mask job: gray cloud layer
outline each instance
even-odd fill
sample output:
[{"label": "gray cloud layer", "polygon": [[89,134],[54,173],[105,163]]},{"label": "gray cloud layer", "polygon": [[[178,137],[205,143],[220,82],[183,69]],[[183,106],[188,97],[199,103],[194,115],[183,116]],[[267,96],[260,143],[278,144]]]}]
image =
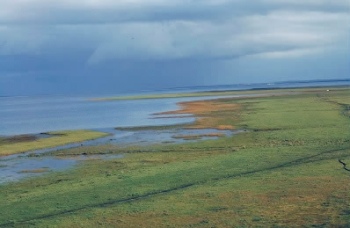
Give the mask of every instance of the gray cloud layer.
[{"label": "gray cloud layer", "polygon": [[[1,34],[1,55],[18,54],[40,54],[60,48],[94,49],[87,63],[95,63],[109,58],[126,59],[203,58],[220,58],[233,57],[251,54],[286,51],[286,56],[292,50],[299,50],[303,53],[311,53],[321,48],[335,46],[348,38],[349,30],[349,13],[345,10],[348,5],[348,1],[290,1],[264,0],[253,4],[242,1],[178,1],[174,2],[157,0],[149,1],[62,1],[54,3],[50,1],[4,1],[0,10]],[[320,11],[306,10],[312,6],[316,7]],[[302,5],[306,9],[299,9]]]},{"label": "gray cloud layer", "polygon": [[[178,61],[201,61],[210,64],[224,63],[239,58],[249,58],[253,61],[272,59],[302,58],[336,53],[349,51],[350,16],[348,0],[307,0],[303,1],[291,0],[259,0],[252,2],[240,0],[180,0],[176,1],[162,0],[123,0],[115,1],[79,0],[75,1],[19,0],[0,0],[0,64],[0,72],[8,72],[39,71],[61,72],[63,66],[66,71],[71,70],[82,73],[87,69],[98,69],[103,71],[109,63],[124,69],[126,62],[147,62],[151,64],[164,61],[173,62],[175,67]],[[122,72],[126,75],[130,69]]]}]

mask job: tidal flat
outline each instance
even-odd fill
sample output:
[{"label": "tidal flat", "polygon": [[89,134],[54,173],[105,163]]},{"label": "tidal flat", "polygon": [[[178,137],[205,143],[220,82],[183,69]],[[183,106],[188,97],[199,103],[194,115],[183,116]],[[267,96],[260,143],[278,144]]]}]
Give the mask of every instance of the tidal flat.
[{"label": "tidal flat", "polygon": [[111,154],[123,154],[123,158],[99,159],[87,160],[74,168],[59,172],[49,172],[42,176],[0,186],[0,226],[5,227],[157,227],[304,227],[320,226],[327,227],[350,227],[350,172],[346,169],[350,168],[350,87],[329,88],[322,88],[298,91],[298,93],[251,97],[238,97],[191,103],[186,103],[181,111],[171,112],[166,114],[193,113],[197,119],[191,126],[179,126],[190,129],[211,128],[219,128],[242,130],[242,133],[219,137],[219,139],[188,142],[178,144],[166,143],[120,147],[116,145],[100,145],[75,148],[53,152],[49,156],[69,156],[82,153],[97,154],[106,151]]}]

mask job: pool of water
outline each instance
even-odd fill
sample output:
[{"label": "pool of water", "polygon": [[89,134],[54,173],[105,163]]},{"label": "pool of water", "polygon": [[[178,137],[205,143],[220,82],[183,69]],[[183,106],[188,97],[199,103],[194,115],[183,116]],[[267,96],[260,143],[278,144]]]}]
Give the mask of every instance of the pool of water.
[{"label": "pool of water", "polygon": [[120,158],[124,155],[107,154],[105,155],[99,155],[83,156],[85,155],[70,157],[39,157],[21,156],[9,158],[4,158],[0,159],[0,184],[10,182],[17,181],[25,178],[39,176],[49,172],[67,170],[65,169],[71,168],[77,164],[90,159],[111,159]]},{"label": "pool of water", "polygon": [[[24,153],[0,157],[0,184],[16,181],[20,180],[24,178],[39,176],[49,172],[66,170],[73,167],[79,163],[89,159],[113,159],[122,158],[124,155],[116,154],[88,155],[84,155],[68,157],[44,156],[39,156],[46,153],[56,151],[78,147],[94,146],[101,145],[116,145],[122,147],[126,147],[132,145],[137,145],[142,146],[163,143],[177,143],[192,142],[202,140],[216,139],[219,137],[206,136],[212,134],[221,134],[225,136],[230,136],[242,132],[239,130],[235,131],[211,129],[185,129],[179,128],[160,130],[139,130],[135,131],[127,130],[118,130],[111,128],[98,130],[109,133],[109,136],[97,139],[77,143],[73,143],[57,147],[30,151]],[[181,136],[195,136],[187,138]]]}]

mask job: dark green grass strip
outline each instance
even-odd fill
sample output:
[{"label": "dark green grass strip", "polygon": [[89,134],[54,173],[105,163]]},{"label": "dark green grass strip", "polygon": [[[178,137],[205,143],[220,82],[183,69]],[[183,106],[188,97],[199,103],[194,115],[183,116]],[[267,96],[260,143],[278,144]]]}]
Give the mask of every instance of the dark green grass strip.
[{"label": "dark green grass strip", "polygon": [[[155,196],[169,193],[180,190],[186,189],[196,185],[202,185],[214,181],[219,181],[227,179],[244,177],[250,175],[262,172],[268,171],[272,171],[277,169],[291,167],[311,163],[317,161],[321,161],[326,160],[335,159],[336,156],[333,157],[319,158],[320,156],[337,152],[344,151],[350,149],[350,147],[339,149],[333,150],[329,150],[310,156],[306,157],[283,163],[282,164],[266,168],[234,174],[217,177],[202,181],[191,183],[184,184],[177,187],[156,191],[141,195],[127,198],[123,199],[113,200],[101,203],[87,205],[80,207],[72,209],[40,216],[18,221],[0,224],[0,227],[6,227],[17,224],[22,224],[30,222],[37,220],[51,218],[72,213],[91,208],[106,207],[117,204],[126,203],[130,202],[144,199]],[[341,163],[345,166],[346,169],[346,164]],[[338,159],[339,163],[342,160]]]}]

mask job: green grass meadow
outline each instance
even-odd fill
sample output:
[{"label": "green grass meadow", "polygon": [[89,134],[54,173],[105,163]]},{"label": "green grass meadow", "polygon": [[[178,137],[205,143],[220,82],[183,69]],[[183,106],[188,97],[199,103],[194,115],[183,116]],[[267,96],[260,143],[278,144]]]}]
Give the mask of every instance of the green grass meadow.
[{"label": "green grass meadow", "polygon": [[[42,176],[0,186],[0,227],[350,227],[350,172],[345,170],[339,159],[350,169],[350,120],[349,116],[350,90],[346,89],[316,90],[290,95],[234,99],[221,99],[216,102],[239,104],[240,108],[229,115],[218,110],[210,114],[222,118],[221,123],[233,125],[238,129],[247,129],[244,133],[212,140],[173,145],[167,144],[144,147],[117,148],[113,147],[109,148],[109,152],[126,154],[124,158],[120,159],[86,161],[72,170],[46,174]],[[102,147],[81,148],[58,152],[60,156],[82,152],[86,149],[90,153],[99,153]]]}]

